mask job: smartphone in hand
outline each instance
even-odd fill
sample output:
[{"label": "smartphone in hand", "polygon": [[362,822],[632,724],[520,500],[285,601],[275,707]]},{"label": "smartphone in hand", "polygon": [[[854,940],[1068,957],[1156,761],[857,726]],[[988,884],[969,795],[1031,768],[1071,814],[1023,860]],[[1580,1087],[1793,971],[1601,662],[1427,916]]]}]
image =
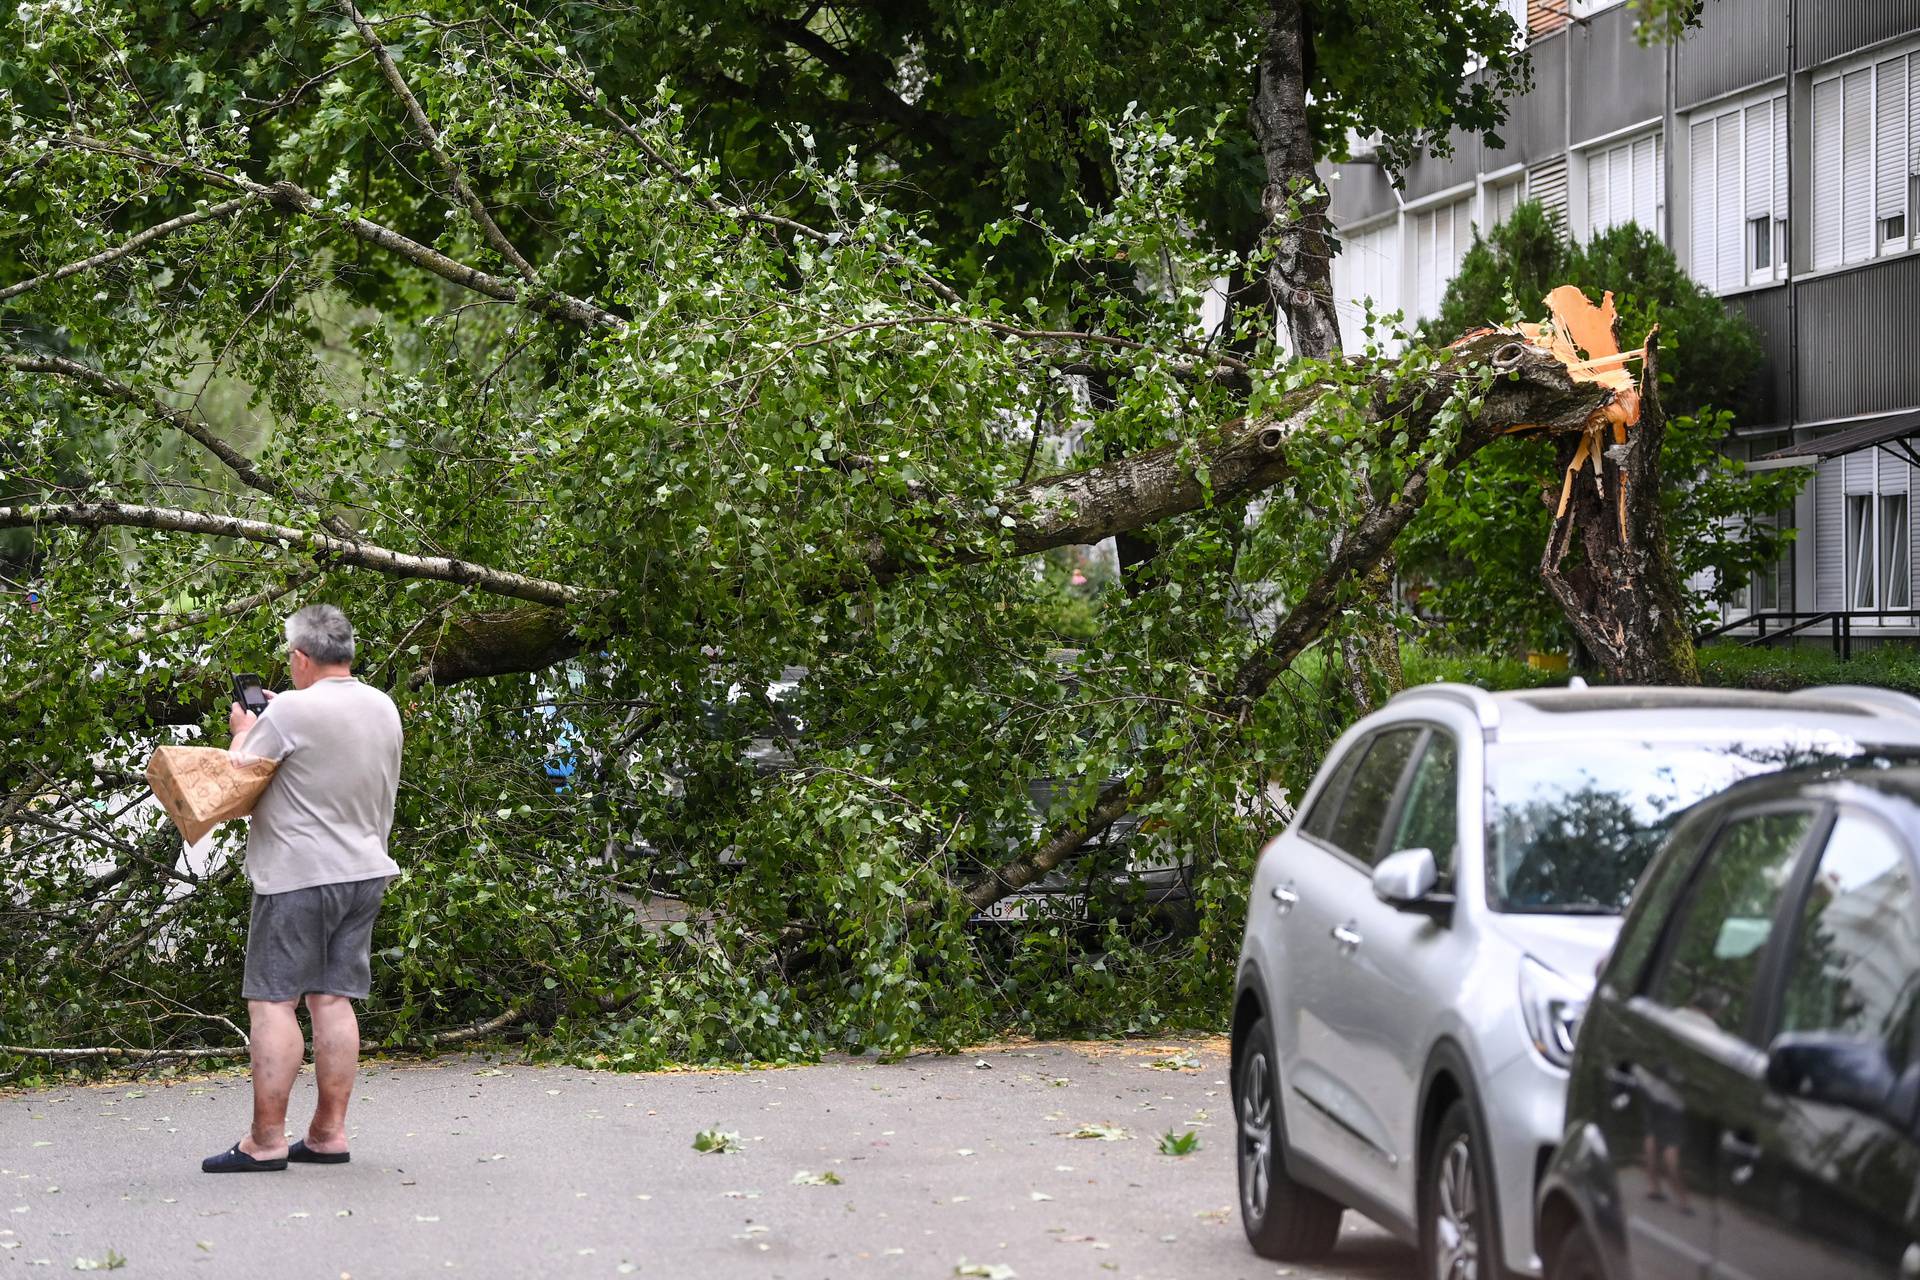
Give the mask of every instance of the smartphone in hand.
[{"label": "smartphone in hand", "polygon": [[234,674],[233,681],[235,699],[243,709],[256,715],[263,713],[267,709],[268,703],[263,681],[260,676],[252,674]]}]

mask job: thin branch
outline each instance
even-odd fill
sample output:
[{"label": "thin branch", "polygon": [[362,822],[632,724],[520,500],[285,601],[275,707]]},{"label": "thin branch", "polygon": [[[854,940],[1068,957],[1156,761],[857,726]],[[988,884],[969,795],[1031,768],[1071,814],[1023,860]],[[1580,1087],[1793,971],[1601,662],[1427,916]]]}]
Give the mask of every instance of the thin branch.
[{"label": "thin branch", "polygon": [[86,528],[127,527],[237,538],[262,544],[304,549],[323,561],[330,560],[402,578],[422,578],[471,585],[490,593],[554,606],[582,602],[590,594],[581,588],[448,557],[411,555],[352,538],[249,519],[179,509],[110,502],[0,506],[0,528],[32,527],[44,524]]},{"label": "thin branch", "polygon": [[[248,457],[220,438],[209,426],[190,413],[166,403],[153,394],[62,356],[25,356],[0,353],[0,365],[24,372],[53,375],[76,381],[170,423],[215,456],[248,487],[272,497],[289,497],[289,486],[259,470]],[[321,521],[338,536],[351,537],[351,528],[335,516]]]},{"label": "thin branch", "polygon": [[525,1011],[522,1005],[513,1005],[495,1017],[453,1030],[437,1033],[427,1038],[427,1043],[436,1047],[465,1042],[483,1037],[504,1027],[522,1017]]},{"label": "thin branch", "polygon": [[244,1046],[236,1049],[220,1048],[177,1048],[143,1049],[112,1046],[53,1048],[0,1044],[0,1056],[9,1055],[55,1061],[74,1061],[103,1058],[143,1061],[149,1061],[173,1058],[247,1058],[251,1050]]},{"label": "thin branch", "polygon": [[102,266],[134,252],[159,239],[200,223],[226,217],[259,202],[260,196],[249,193],[202,210],[180,216],[141,231],[119,245],[21,282],[0,289],[0,303],[44,285]]},{"label": "thin branch", "polygon": [[340,0],[343,9],[372,51],[388,84],[400,99],[414,130],[453,184],[454,190],[476,222],[485,240],[520,272],[531,285],[539,286],[538,275],[534,267],[512,244],[472,188],[459,164],[445,148],[441,139],[386,48],[352,0]]},{"label": "thin branch", "polygon": [[[669,162],[640,130],[616,111],[607,101],[603,92],[568,75],[564,70],[551,66],[522,46],[522,51],[543,72],[562,84],[601,113],[614,128],[623,134],[660,173],[690,192],[709,210],[742,221],[774,227],[823,244],[832,243],[829,234],[797,220],[720,200],[706,191],[678,165]],[[946,302],[957,304],[962,301],[959,294],[943,282],[923,272],[922,281]],[[888,258],[895,262],[904,261],[899,255],[888,253]]]},{"label": "thin branch", "polygon": [[[1132,351],[1156,351],[1165,349],[1141,341],[1083,331],[1030,329],[972,316],[924,313],[863,322],[793,345],[788,352],[824,344],[867,330],[927,324],[978,328],[1026,340],[1081,343]],[[1171,349],[1203,359],[1211,359],[1220,367],[1242,374],[1251,373],[1251,366],[1234,356],[1216,353],[1176,343]]]},{"label": "thin branch", "polygon": [[528,291],[517,281],[478,270],[372,220],[331,210],[321,200],[290,181],[265,184],[237,171],[224,172],[188,159],[158,154],[128,145],[76,134],[57,134],[48,140],[53,144],[113,156],[154,167],[189,174],[213,185],[257,196],[276,209],[333,224],[354,237],[396,255],[452,283],[497,300],[515,303],[583,328],[625,328],[625,319],[585,299],[552,290]]}]

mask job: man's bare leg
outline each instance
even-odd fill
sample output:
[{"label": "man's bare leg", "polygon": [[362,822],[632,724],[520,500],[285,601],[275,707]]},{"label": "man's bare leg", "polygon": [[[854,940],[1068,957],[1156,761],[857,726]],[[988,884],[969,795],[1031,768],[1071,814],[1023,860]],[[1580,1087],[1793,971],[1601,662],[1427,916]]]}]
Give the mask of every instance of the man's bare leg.
[{"label": "man's bare leg", "polygon": [[286,1112],[292,1087],[303,1060],[305,1046],[296,1015],[296,1002],[248,1000],[253,1107],[251,1132],[239,1143],[241,1151],[257,1159],[270,1160],[285,1157],[288,1147],[285,1131]]},{"label": "man's bare leg", "polygon": [[322,1154],[344,1153],[348,1148],[345,1118],[355,1080],[360,1043],[357,1020],[349,997],[309,992],[305,997],[311,1023],[318,1101],[305,1138],[307,1149]]}]

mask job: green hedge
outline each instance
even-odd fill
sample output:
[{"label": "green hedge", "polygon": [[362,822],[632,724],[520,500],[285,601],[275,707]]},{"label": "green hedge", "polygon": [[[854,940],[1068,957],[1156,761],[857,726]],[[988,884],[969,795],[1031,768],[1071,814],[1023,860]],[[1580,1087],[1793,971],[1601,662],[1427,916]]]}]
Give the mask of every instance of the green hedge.
[{"label": "green hedge", "polygon": [[[1735,644],[1704,645],[1699,653],[1704,684],[1717,687],[1785,691],[1830,684],[1849,684],[1885,687],[1920,696],[1920,647],[1897,642],[1857,649],[1850,660],[1842,660],[1827,647],[1746,647]],[[1519,660],[1472,653],[1435,652],[1409,644],[1402,653],[1407,685],[1453,680],[1495,690],[1563,685],[1567,675],[1536,670]]]}]

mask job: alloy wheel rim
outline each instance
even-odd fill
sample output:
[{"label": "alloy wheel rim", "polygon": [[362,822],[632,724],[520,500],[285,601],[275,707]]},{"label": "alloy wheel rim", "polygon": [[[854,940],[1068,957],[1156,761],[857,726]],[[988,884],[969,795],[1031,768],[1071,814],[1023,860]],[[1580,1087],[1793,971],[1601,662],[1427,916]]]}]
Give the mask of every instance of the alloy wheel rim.
[{"label": "alloy wheel rim", "polygon": [[1273,1156],[1271,1121],[1272,1099],[1269,1083],[1270,1077],[1264,1052],[1255,1051],[1249,1058],[1242,1076],[1240,1095],[1240,1187],[1244,1214],[1251,1223],[1263,1222],[1266,1215],[1271,1185]]},{"label": "alloy wheel rim", "polygon": [[1435,1280],[1478,1280],[1478,1271],[1477,1189],[1469,1140],[1462,1134],[1454,1138],[1442,1155],[1434,1194],[1435,1210]]}]

